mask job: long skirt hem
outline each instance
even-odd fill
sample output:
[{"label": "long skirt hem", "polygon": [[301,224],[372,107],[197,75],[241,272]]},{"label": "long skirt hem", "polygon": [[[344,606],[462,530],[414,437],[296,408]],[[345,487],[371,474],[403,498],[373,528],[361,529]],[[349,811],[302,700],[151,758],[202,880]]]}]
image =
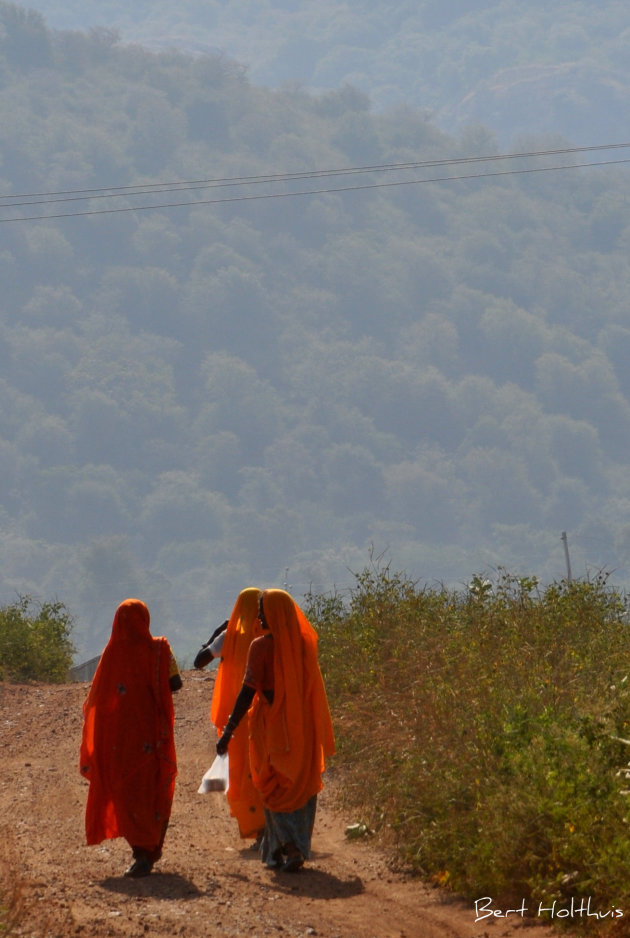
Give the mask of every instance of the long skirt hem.
[{"label": "long skirt hem", "polygon": [[260,848],[261,859],[268,867],[275,867],[279,865],[286,846],[292,844],[299,850],[305,860],[311,856],[311,841],[315,818],[317,795],[313,795],[302,808],[287,813],[270,811],[265,808],[265,829]]}]

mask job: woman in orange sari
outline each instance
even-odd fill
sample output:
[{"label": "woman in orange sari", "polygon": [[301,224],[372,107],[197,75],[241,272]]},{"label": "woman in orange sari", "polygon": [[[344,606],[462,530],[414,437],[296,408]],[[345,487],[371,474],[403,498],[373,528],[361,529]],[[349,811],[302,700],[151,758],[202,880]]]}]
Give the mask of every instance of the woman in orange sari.
[{"label": "woman in orange sari", "polygon": [[316,632],[290,595],[283,590],[271,589],[263,591],[259,608],[262,633],[250,646],[244,680],[233,710],[217,746],[218,754],[226,752],[232,736],[244,715],[249,709],[250,765],[253,782],[259,793],[265,810],[265,830],[261,845],[262,860],[269,866],[292,872],[301,868],[310,855],[317,795],[321,789],[326,757],[334,754],[334,736],[326,694],[318,662]]},{"label": "woman in orange sari", "polygon": [[[260,590],[256,588],[246,588],[239,594],[225,629],[220,655],[221,659],[214,686],[210,717],[219,734],[223,732],[241,687],[245,670],[249,648],[252,640],[259,631],[258,610]],[[237,821],[241,838],[260,838],[265,824],[263,807],[259,793],[253,785],[249,762],[249,742],[247,726],[243,724],[234,732],[229,759],[229,781],[227,796],[231,814]],[[196,668],[210,661],[212,642],[206,646],[209,655],[200,650],[195,660]]]},{"label": "woman in orange sari", "polygon": [[116,610],[110,639],[102,654],[83,708],[84,721],[80,754],[80,772],[89,782],[85,821],[87,844],[97,844],[106,839],[125,837],[132,849],[134,859],[124,875],[134,877],[148,875],[161,854],[170,815],[177,771],[172,693],[183,685],[167,638],[151,636],[149,610],[141,600],[131,598],[124,601]]}]

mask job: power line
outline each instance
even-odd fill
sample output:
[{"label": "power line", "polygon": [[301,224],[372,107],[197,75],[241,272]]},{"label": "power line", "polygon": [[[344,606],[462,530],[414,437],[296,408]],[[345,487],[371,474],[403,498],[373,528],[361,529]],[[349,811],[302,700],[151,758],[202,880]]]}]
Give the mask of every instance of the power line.
[{"label": "power line", "polygon": [[[291,173],[146,184],[135,186],[100,188],[0,196],[0,209],[12,209],[34,205],[91,200],[97,198],[114,198],[160,194],[211,188],[236,187],[375,173],[385,173],[467,165],[485,162],[545,157],[628,148],[630,143],[619,143],[596,146],[534,151],[509,154],[352,167]],[[129,206],[0,218],[0,223],[67,218],[150,210],[286,198],[378,189],[437,182],[460,181],[547,172],[554,172],[572,169],[625,164],[630,162],[630,157],[622,159],[580,162],[492,171],[360,184],[256,194],[232,195],[219,198],[145,204]],[[9,199],[23,199],[28,201],[18,202]]]},{"label": "power line", "polygon": [[[386,172],[460,165],[475,163],[575,154],[589,152],[628,148],[630,143],[622,143],[519,152],[513,153],[392,163],[365,165],[319,170],[310,170],[288,173],[273,173],[258,175],[199,179],[117,186],[0,195],[0,200],[15,199],[27,199],[26,204],[41,204],[30,200],[41,199],[56,201],[73,200],[141,195],[197,188],[248,185],[273,182],[280,182],[378,172]],[[6,205],[15,206],[20,203],[10,202]]]},{"label": "power line", "polygon": [[628,163],[630,159],[603,161],[497,172],[435,177],[427,179],[405,180],[386,183],[374,183],[362,185],[303,190],[279,193],[268,193],[253,195],[245,195],[213,199],[160,203],[73,212],[65,212],[0,219],[0,223],[25,221],[53,220],[71,217],[81,217],[183,207],[190,207],[275,199],[381,189],[435,182],[460,181],[565,170],[590,167],[617,165]]}]

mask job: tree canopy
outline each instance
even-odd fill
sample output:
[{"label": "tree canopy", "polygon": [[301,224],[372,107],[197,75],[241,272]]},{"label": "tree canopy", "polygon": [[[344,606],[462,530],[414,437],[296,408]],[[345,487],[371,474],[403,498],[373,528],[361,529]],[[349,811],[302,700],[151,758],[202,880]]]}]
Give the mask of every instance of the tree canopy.
[{"label": "tree canopy", "polygon": [[45,602],[38,605],[29,597],[21,597],[16,601],[0,609],[0,680],[34,680],[58,683],[67,681],[74,650],[71,638],[74,623],[68,610],[62,602]]},{"label": "tree canopy", "polygon": [[[99,28],[105,40],[112,30],[126,40],[155,50],[178,49],[194,55],[224,55],[242,64],[254,84],[271,87],[294,84],[319,94],[349,85],[367,95],[379,110],[408,105],[432,117],[442,129],[455,134],[473,121],[491,126],[506,146],[522,133],[560,133],[583,144],[619,140],[620,127],[626,126],[630,95],[626,9],[616,0],[556,0],[552,5],[539,0],[380,0],[362,0],[361,5],[325,0],[270,0],[254,3],[230,3],[223,0],[181,0],[176,4],[160,4],[139,0],[131,4],[116,0],[26,0],[22,5],[42,12],[53,27],[65,30]],[[206,107],[223,129],[224,113],[212,102],[197,101],[199,115]],[[26,46],[30,55],[43,39],[33,23]],[[366,121],[355,116],[343,130],[353,136]]]},{"label": "tree canopy", "polygon": [[[618,207],[628,170],[615,166],[421,183],[410,173],[401,185],[351,190],[347,178],[306,179],[308,189],[344,189],[301,196],[278,176],[344,168],[501,155],[489,128],[450,136],[417,109],[373,111],[365,94],[348,86],[314,95],[294,86],[273,90],[253,85],[241,66],[220,53],[193,55],[123,44],[109,31],[62,32],[51,29],[39,14],[0,2],[0,206],[2,295],[0,299],[0,519],[0,595],[63,596],[76,618],[78,652],[87,657],[101,651],[117,604],[132,591],[147,601],[155,624],[181,649],[194,649],[210,624],[224,619],[242,587],[284,584],[297,595],[342,584],[372,550],[390,549],[396,566],[422,578],[457,584],[484,567],[524,568],[550,580],[565,571],[560,532],[568,530],[574,570],[607,567],[625,584],[630,574],[629,484],[625,464],[630,435],[627,221]],[[570,140],[539,136],[523,150],[571,149]],[[43,218],[80,210],[81,217]],[[368,182],[390,183],[384,172]]]}]

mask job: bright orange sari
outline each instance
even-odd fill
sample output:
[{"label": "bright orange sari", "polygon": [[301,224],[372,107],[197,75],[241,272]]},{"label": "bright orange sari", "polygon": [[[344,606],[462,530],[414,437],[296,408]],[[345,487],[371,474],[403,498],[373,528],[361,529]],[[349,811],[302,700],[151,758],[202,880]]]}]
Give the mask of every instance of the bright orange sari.
[{"label": "bright orange sari", "polygon": [[114,617],[111,637],[102,655],[83,709],[84,722],[80,754],[80,772],[90,781],[85,820],[87,844],[96,844],[105,839],[124,837],[130,845],[159,853],[170,815],[177,771],[174,737],[174,712],[169,680],[171,649],[166,638],[151,636],[149,610],[141,600],[127,599],[119,606]]},{"label": "bright orange sari", "polygon": [[[260,592],[257,588],[247,588],[239,594],[227,626],[221,660],[216,678],[211,707],[211,720],[221,735],[228,720],[241,687],[250,643],[255,636],[258,623],[258,604]],[[237,820],[241,837],[255,837],[264,826],[264,813],[260,797],[252,782],[249,760],[249,745],[247,721],[243,720],[234,733],[229,747],[229,784],[227,796],[231,814]]]},{"label": "bright orange sari", "polygon": [[271,706],[262,694],[258,693],[250,710],[250,762],[254,784],[260,792],[264,806],[270,811],[286,813],[300,809],[323,788],[321,776],[325,768],[325,758],[335,753],[333,727],[317,654],[317,634],[302,611],[286,591],[275,589],[263,591],[263,606],[267,623],[274,640],[274,697]]}]

